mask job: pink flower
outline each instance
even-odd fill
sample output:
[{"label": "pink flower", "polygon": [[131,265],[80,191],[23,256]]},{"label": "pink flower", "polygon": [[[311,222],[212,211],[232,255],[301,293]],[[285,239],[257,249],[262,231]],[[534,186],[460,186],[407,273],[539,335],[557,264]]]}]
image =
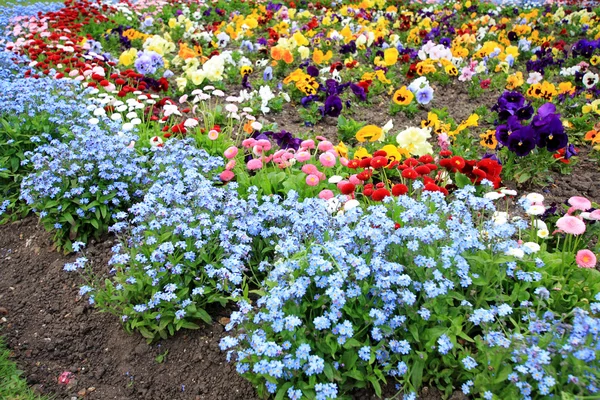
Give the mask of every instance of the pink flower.
[{"label": "pink flower", "polygon": [[576,260],[577,265],[581,268],[594,268],[596,264],[597,260],[597,259],[594,253],[587,249],[577,251]]},{"label": "pink flower", "polygon": [[345,167],[349,166],[348,165],[348,159],[344,157],[340,157],[340,163]]},{"label": "pink flower", "polygon": [[248,160],[247,167],[250,170],[257,170],[262,168],[263,166],[263,164],[261,160],[259,159],[253,159],[249,161]]},{"label": "pink flower", "polygon": [[331,149],[333,149],[333,144],[330,142],[326,140],[321,142],[317,145],[318,150],[325,152]]},{"label": "pink flower", "polygon": [[305,140],[301,142],[301,147],[307,149],[313,149],[315,148],[315,144],[313,140],[309,139],[310,140]]},{"label": "pink flower", "polygon": [[256,143],[256,139],[252,138],[249,138],[242,141],[242,145],[246,148],[248,148],[253,147]]},{"label": "pink flower", "polygon": [[231,170],[235,167],[236,163],[236,161],[235,160],[231,160],[226,164],[225,169],[227,170]]},{"label": "pink flower", "polygon": [[219,134],[220,133],[216,130],[211,130],[210,132],[209,130],[208,137],[209,139],[214,141],[215,140],[218,138]]},{"label": "pink flower", "polygon": [[315,186],[319,184],[320,181],[318,176],[313,174],[309,174],[306,178],[306,181],[307,185],[311,186]]},{"label": "pink flower", "polygon": [[[325,167],[333,167],[336,163],[336,158],[333,154],[329,152],[325,152],[320,155],[319,158],[320,163]],[[320,142],[323,143],[325,142]]]},{"label": "pink flower", "polygon": [[579,196],[574,196],[570,198],[569,197],[568,204],[572,206],[571,208],[575,210],[586,211],[591,208],[592,208],[592,206],[591,202],[587,199],[583,197]]},{"label": "pink flower", "polygon": [[589,216],[589,219],[594,220],[600,220],[600,209],[598,209],[593,211],[592,211]]},{"label": "pink flower", "polygon": [[328,189],[324,189],[319,193],[318,197],[324,200],[329,200],[329,199],[334,197],[334,193],[330,190]]},{"label": "pink flower", "polygon": [[450,143],[448,135],[445,133],[443,133],[438,135],[438,144],[443,152],[449,149],[450,145]]},{"label": "pink flower", "polygon": [[233,159],[238,153],[238,148],[234,146],[232,146],[225,150],[224,155],[227,159]]},{"label": "pink flower", "polygon": [[261,147],[266,151],[270,150],[272,146],[270,141],[265,139],[261,139],[256,142],[256,145]]},{"label": "pink flower", "polygon": [[565,215],[559,219],[556,223],[556,225],[559,229],[565,233],[570,234],[578,235],[584,233],[586,229],[585,224],[583,221],[576,217],[568,215]]},{"label": "pink flower", "polygon": [[58,379],[58,383],[62,385],[68,385],[71,379],[73,374],[72,373],[68,371],[64,371],[59,377]]},{"label": "pink flower", "polygon": [[316,136],[316,139],[320,141],[323,141],[328,140],[323,136]]},{"label": "pink flower", "polygon": [[224,170],[219,176],[222,182],[227,182],[234,178],[235,174],[230,170]]},{"label": "pink flower", "polygon": [[358,178],[356,174],[354,174],[349,177],[349,182],[355,185],[360,185],[364,182]]},{"label": "pink flower", "polygon": [[306,151],[301,151],[297,153],[296,153],[295,157],[297,161],[302,162],[308,161],[311,157],[310,153]]},{"label": "pink flower", "polygon": [[301,170],[306,174],[314,174],[318,173],[318,170],[316,166],[312,164],[304,164]]}]

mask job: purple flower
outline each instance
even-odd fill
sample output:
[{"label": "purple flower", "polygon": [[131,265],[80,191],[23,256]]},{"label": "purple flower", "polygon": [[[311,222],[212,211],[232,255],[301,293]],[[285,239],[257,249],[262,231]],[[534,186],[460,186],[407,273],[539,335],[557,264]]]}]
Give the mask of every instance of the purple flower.
[{"label": "purple flower", "polygon": [[307,67],[307,74],[313,77],[318,77],[319,75],[319,71],[317,67],[311,65]]},{"label": "purple flower", "polygon": [[429,86],[427,86],[417,91],[416,96],[417,102],[420,104],[427,104],[432,100],[433,96],[433,89]]},{"label": "purple flower", "polygon": [[532,150],[536,147],[536,135],[535,130],[529,126],[525,126],[513,132],[509,135],[507,144],[509,149],[517,155],[517,156],[522,157],[530,154]]},{"label": "purple flower", "polygon": [[341,113],[343,106],[341,99],[336,95],[329,95],[326,99],[323,107],[319,108],[323,116],[328,116],[337,118]]},{"label": "purple flower", "polygon": [[538,147],[545,147],[548,151],[553,152],[566,147],[568,143],[568,136],[560,119],[557,114],[552,114],[541,121],[544,123],[535,128],[537,135],[537,143]]},{"label": "purple flower", "polygon": [[518,130],[523,127],[519,121],[518,117],[514,116],[510,116],[505,124],[499,125],[496,129],[496,138],[503,146],[508,146],[509,137],[513,134],[513,132]]},{"label": "purple flower", "polygon": [[365,89],[362,87],[356,84],[352,83],[350,86],[350,87],[352,91],[361,101],[365,101],[367,97],[366,94]]},{"label": "purple flower", "polygon": [[269,81],[273,79],[273,70],[271,66],[267,66],[264,71],[263,76],[264,81]]}]

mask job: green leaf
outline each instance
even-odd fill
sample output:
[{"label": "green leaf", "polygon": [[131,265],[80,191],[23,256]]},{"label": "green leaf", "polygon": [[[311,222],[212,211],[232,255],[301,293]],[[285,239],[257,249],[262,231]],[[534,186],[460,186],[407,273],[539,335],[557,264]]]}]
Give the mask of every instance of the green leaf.
[{"label": "green leaf", "polygon": [[334,371],[332,366],[330,365],[332,364],[326,363],[324,367],[324,372],[329,381],[333,381],[334,377]]},{"label": "green leaf", "polygon": [[456,184],[459,188],[464,188],[464,187],[472,184],[472,183],[469,177],[461,173],[456,173],[455,176],[454,180]]},{"label": "green leaf", "polygon": [[363,381],[364,379],[364,375],[359,371],[355,369],[351,369],[353,370],[348,371],[345,373],[343,375],[354,379],[358,381]]},{"label": "green leaf", "polygon": [[275,397],[275,400],[282,400],[284,399],[288,389],[293,386],[293,383],[291,382],[287,382],[284,384],[279,388]]},{"label": "green leaf", "polygon": [[196,313],[197,316],[207,323],[211,323],[212,320],[210,316],[204,309],[200,308],[199,308]]},{"label": "green leaf", "polygon": [[381,388],[380,384],[378,380],[375,376],[371,375],[367,376],[367,378],[373,386],[373,390],[374,389],[377,396],[377,397],[381,397]]},{"label": "green leaf", "polygon": [[415,324],[409,326],[409,330],[416,342],[420,341],[419,340],[418,326],[414,325]]},{"label": "green leaf", "polygon": [[192,322],[188,321],[183,321],[183,324],[182,322],[181,327],[188,329],[199,329],[200,327],[200,326]]},{"label": "green leaf", "polygon": [[531,179],[531,175],[529,173],[525,172],[521,174],[516,176],[518,184],[519,183],[523,183],[530,179]]}]

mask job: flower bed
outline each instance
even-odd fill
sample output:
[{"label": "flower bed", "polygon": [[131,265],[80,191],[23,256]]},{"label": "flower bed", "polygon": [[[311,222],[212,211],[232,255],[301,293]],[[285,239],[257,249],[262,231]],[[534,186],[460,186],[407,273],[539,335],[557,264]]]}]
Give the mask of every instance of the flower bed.
[{"label": "flower bed", "polygon": [[[600,303],[600,278],[596,269],[600,210],[592,188],[567,198],[515,191],[572,179],[580,161],[598,168],[600,27],[599,8],[554,4],[516,6],[474,2],[399,5],[369,0],[360,3],[252,2],[97,2],[68,0],[62,8],[51,7],[29,15],[27,8],[0,22],[4,34],[0,64],[6,108],[0,109],[0,185],[3,194],[0,215],[4,223],[34,212],[53,237],[57,251],[82,253],[63,269],[79,272],[85,282],[78,293],[100,310],[116,314],[128,331],[137,331],[151,343],[212,321],[211,306],[217,303],[231,311],[220,346],[227,359],[265,397],[297,399],[347,398],[363,388],[380,397],[390,384],[407,399],[415,398],[424,385],[434,386],[449,397],[457,388],[466,394],[487,399],[595,396],[598,390],[598,334]],[[103,274],[85,258],[86,244],[112,234],[119,239]]]}]

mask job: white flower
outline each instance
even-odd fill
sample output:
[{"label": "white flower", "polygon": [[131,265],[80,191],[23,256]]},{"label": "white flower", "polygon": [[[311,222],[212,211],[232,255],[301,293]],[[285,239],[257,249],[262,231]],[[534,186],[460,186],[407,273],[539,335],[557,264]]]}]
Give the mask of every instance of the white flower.
[{"label": "white flower", "polygon": [[509,189],[501,189],[500,192],[505,194],[506,195],[511,196],[515,196],[517,195],[517,191]]},{"label": "white flower", "polygon": [[589,71],[583,76],[582,80],[583,84],[589,89],[594,88],[597,84],[599,80],[599,78],[598,74],[596,74],[590,71]]},{"label": "white flower", "polygon": [[150,144],[152,148],[157,147],[163,143],[163,141],[159,136],[155,136],[150,139]]},{"label": "white flower", "polygon": [[102,108],[96,108],[93,113],[93,115],[97,117],[106,115],[106,111]]},{"label": "white flower", "polygon": [[199,124],[197,120],[193,118],[189,118],[184,122],[184,126],[187,128],[192,128],[198,126],[198,124]]},{"label": "white flower", "polygon": [[342,176],[336,175],[332,175],[328,180],[329,183],[336,184],[340,182],[343,179]]},{"label": "white flower", "polygon": [[351,209],[355,208],[360,205],[359,201],[355,199],[350,199],[352,200],[348,200],[344,205],[344,210],[347,211],[351,210]]},{"label": "white flower", "polygon": [[537,236],[540,238],[544,239],[548,237],[549,235],[549,231],[546,229],[541,229],[537,231]]},{"label": "white flower", "polygon": [[522,246],[530,252],[528,253],[535,253],[539,251],[541,246],[534,242],[527,242],[522,245]]},{"label": "white flower", "polygon": [[484,195],[484,198],[492,200],[497,200],[501,198],[505,197],[505,194],[496,192],[489,192]]},{"label": "white flower", "polygon": [[532,226],[537,229],[547,229],[547,226],[545,222],[537,219],[533,221]]},{"label": "white flower", "polygon": [[431,137],[430,128],[424,128],[410,127],[401,132],[397,135],[396,140],[399,146],[405,149],[411,154],[419,156],[432,153],[433,151],[432,145],[426,140]]},{"label": "white flower", "polygon": [[95,118],[90,118],[88,121],[90,125],[97,125],[99,123],[99,119]]},{"label": "white flower", "polygon": [[542,205],[531,205],[525,212],[529,215],[543,215],[546,210],[544,206]]},{"label": "white flower", "polygon": [[340,207],[341,203],[340,200],[335,197],[333,197],[328,200],[327,201],[327,211],[331,214],[335,213]]},{"label": "white flower", "polygon": [[542,203],[544,200],[544,196],[538,193],[532,192],[527,195],[526,198],[533,203]]},{"label": "white flower", "polygon": [[502,225],[508,222],[508,213],[504,212],[500,212],[496,211],[493,215],[493,220],[496,225]]},{"label": "white flower", "polygon": [[531,72],[527,80],[527,83],[531,85],[534,84],[541,82],[543,79],[543,77],[541,73],[537,72]]},{"label": "white flower", "polygon": [[519,248],[512,248],[505,252],[505,254],[509,256],[513,256],[520,259],[524,257],[524,253],[525,254],[523,250]]}]

